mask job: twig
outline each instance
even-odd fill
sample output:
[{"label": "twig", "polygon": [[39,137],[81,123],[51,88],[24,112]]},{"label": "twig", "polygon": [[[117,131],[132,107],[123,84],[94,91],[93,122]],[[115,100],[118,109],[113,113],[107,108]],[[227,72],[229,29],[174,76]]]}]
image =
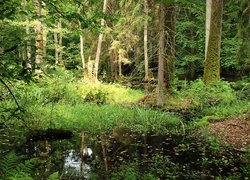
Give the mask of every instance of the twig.
[{"label": "twig", "polygon": [[2,83],[7,89],[12,96],[19,110],[22,112],[22,111],[19,105],[17,100],[11,90],[5,82],[0,78],[0,80]]}]

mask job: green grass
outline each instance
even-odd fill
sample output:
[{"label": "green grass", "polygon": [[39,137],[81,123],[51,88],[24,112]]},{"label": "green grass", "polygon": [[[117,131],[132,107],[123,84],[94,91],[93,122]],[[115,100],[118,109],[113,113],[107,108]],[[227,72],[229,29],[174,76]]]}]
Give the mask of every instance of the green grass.
[{"label": "green grass", "polygon": [[116,127],[123,127],[128,128],[134,132],[143,133],[151,132],[160,133],[166,133],[172,131],[178,131],[181,125],[181,120],[178,116],[170,114],[162,113],[158,111],[149,110],[141,109],[134,107],[127,107],[115,105],[103,105],[101,106],[93,104],[85,103],[83,104],[70,105],[64,104],[56,104],[53,109],[49,106],[44,107],[36,108],[36,113],[33,115],[40,117],[40,120],[36,123],[42,127],[49,127],[52,125],[58,128],[64,128],[71,129],[77,132],[82,131],[82,130],[96,134],[103,132],[110,132]]}]

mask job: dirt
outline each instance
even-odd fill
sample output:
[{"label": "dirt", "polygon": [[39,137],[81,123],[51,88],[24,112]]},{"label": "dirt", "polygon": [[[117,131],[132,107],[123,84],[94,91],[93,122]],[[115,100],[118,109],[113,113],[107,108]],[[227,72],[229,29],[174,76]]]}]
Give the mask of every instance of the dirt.
[{"label": "dirt", "polygon": [[250,110],[249,112],[243,115],[237,117],[225,119],[225,120],[219,122],[215,122],[211,123],[210,128],[209,128],[211,133],[217,135],[220,140],[229,144],[236,148],[240,149],[243,148],[250,147]]}]

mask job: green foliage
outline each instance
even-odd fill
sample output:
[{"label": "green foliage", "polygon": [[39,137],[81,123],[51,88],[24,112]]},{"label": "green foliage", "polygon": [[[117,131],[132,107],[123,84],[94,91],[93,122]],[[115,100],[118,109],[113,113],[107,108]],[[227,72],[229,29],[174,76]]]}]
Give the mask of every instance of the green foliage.
[{"label": "green foliage", "polygon": [[111,180],[117,180],[121,179],[128,180],[137,180],[139,177],[139,173],[137,168],[134,164],[130,164],[128,165],[124,165],[120,166],[118,172],[114,173],[111,174]]},{"label": "green foliage", "polygon": [[90,92],[85,96],[84,101],[86,102],[95,103],[101,105],[108,103],[107,102],[107,93],[102,91],[100,89],[96,91],[94,90]]},{"label": "green foliage", "polygon": [[34,159],[27,160],[22,163],[17,156],[14,151],[12,151],[6,155],[2,158],[0,160],[0,169],[1,175],[0,173],[0,178],[4,179],[15,180],[13,179],[19,180],[23,179],[31,180],[33,179],[31,175],[34,168],[37,162],[37,159],[33,158]]},{"label": "green foliage", "polygon": [[56,172],[52,174],[48,177],[48,180],[58,180],[59,178],[59,174],[60,173]]},{"label": "green foliage", "polygon": [[192,82],[191,82],[189,87],[180,91],[180,96],[182,96],[188,98],[193,99],[194,102],[196,102],[202,106],[213,106],[221,104],[222,105],[231,104],[237,98],[235,93],[228,82],[224,81],[213,82],[206,86],[202,80],[197,80]]}]

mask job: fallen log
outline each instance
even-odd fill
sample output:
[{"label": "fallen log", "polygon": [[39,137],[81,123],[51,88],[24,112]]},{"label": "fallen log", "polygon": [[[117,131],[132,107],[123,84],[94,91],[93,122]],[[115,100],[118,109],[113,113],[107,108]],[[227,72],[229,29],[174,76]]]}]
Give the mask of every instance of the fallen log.
[{"label": "fallen log", "polygon": [[56,140],[69,139],[73,137],[73,133],[69,130],[59,129],[50,129],[50,128],[46,130],[37,130],[30,132],[27,136],[27,140],[30,141],[49,140]]}]

